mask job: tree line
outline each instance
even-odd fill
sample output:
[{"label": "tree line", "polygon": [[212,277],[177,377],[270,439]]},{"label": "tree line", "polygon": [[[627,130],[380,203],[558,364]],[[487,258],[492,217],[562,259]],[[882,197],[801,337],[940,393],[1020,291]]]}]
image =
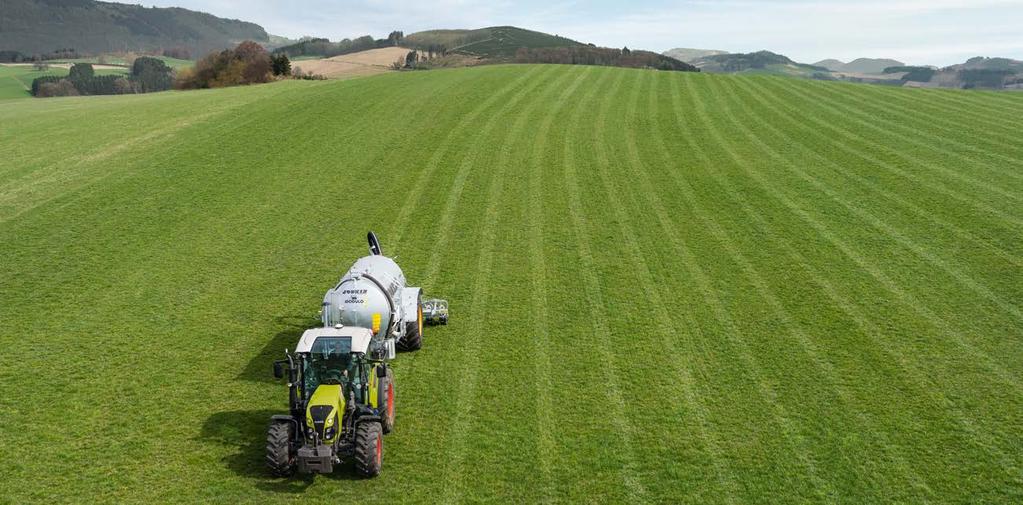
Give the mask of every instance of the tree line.
[{"label": "tree line", "polygon": [[609,66],[636,68],[650,68],[673,71],[699,72],[699,68],[664,55],[648,51],[597,47],[596,46],[581,46],[542,48],[519,48],[514,56],[517,63],[540,63]]},{"label": "tree line", "polygon": [[150,57],[140,57],[135,60],[128,75],[96,75],[93,66],[87,63],[76,63],[70,69],[68,76],[44,76],[34,79],[31,88],[32,95],[38,97],[127,94],[163,91],[171,89],[173,82],[173,70],[161,60]]},{"label": "tree line", "polygon": [[400,31],[392,31],[386,39],[376,39],[368,35],[352,39],[347,38],[337,42],[333,42],[325,38],[314,38],[278,48],[273,51],[274,54],[284,54],[290,57],[307,56],[316,56],[326,58],[378,48],[400,46],[404,38],[404,33]]}]

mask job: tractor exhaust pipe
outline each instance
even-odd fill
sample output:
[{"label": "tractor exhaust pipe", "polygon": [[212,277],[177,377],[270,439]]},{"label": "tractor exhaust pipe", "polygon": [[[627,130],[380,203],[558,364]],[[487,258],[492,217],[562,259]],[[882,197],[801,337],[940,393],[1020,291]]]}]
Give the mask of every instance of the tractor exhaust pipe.
[{"label": "tractor exhaust pipe", "polygon": [[370,231],[367,236],[369,246],[369,250],[371,255],[382,255],[382,250],[378,239],[374,232]]}]

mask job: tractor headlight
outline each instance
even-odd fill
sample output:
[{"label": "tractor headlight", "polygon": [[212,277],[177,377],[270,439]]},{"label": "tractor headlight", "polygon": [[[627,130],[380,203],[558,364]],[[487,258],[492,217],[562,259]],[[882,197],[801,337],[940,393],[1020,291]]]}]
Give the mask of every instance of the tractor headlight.
[{"label": "tractor headlight", "polygon": [[314,435],[315,432],[313,428],[309,427],[307,427],[306,430],[306,434],[307,438],[312,439]]},{"label": "tractor headlight", "polygon": [[326,440],[332,440],[335,434],[335,428],[332,426],[330,426],[324,429],[324,439]]},{"label": "tractor headlight", "polygon": [[337,417],[335,413],[335,415],[329,415],[325,422],[325,426],[329,427],[333,425],[334,424]]}]

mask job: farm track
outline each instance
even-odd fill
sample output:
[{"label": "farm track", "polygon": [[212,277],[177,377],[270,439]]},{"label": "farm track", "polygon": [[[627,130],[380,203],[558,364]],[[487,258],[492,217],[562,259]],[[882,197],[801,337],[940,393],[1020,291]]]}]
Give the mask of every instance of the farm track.
[{"label": "farm track", "polygon": [[[303,501],[356,495],[368,501],[477,502],[866,503],[870,502],[1017,503],[1023,499],[1023,286],[1022,143],[1004,126],[1023,113],[1023,96],[896,89],[792,80],[560,66],[493,66],[484,68],[393,74],[341,82],[292,82],[236,89],[128,97],[12,101],[0,110],[0,308],[0,424],[5,455],[0,492],[16,503],[87,499],[92,502]],[[266,418],[285,407],[286,389],[269,377],[269,365],[312,323],[322,293],[360,253],[365,230],[374,229],[413,283],[452,302],[452,324],[427,329],[423,351],[398,356],[398,428],[386,439],[384,473],[374,481],[349,480],[346,468],[331,478],[270,480],[261,469]]]}]

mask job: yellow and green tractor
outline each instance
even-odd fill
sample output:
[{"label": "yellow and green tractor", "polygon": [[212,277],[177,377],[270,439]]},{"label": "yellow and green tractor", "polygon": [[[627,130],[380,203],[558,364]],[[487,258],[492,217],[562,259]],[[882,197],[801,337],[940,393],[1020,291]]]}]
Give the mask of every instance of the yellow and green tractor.
[{"label": "yellow and green tractor", "polygon": [[303,334],[294,353],[286,353],[287,359],[274,362],[274,376],[288,379],[290,414],[272,416],[267,435],[266,462],[272,475],[288,476],[294,473],[331,473],[335,465],[352,460],[357,473],[366,477],[374,477],[380,473],[383,460],[383,435],[393,430],[395,415],[395,384],[392,370],[384,360],[389,354],[386,349],[374,349],[373,333],[370,329],[337,325],[333,327],[310,329]]}]

